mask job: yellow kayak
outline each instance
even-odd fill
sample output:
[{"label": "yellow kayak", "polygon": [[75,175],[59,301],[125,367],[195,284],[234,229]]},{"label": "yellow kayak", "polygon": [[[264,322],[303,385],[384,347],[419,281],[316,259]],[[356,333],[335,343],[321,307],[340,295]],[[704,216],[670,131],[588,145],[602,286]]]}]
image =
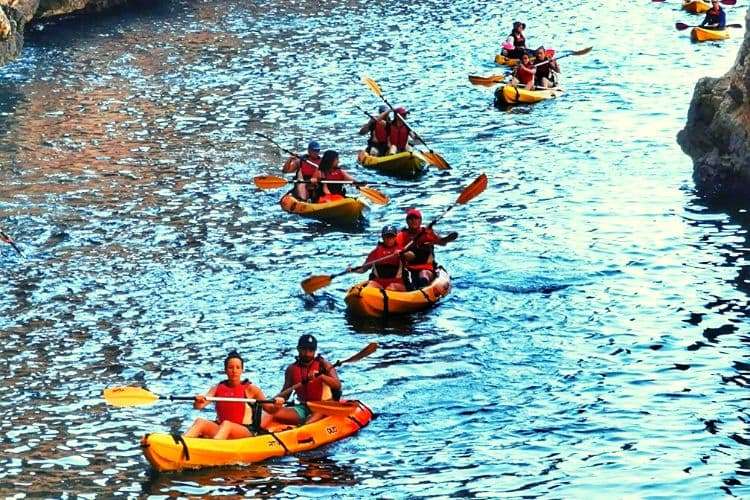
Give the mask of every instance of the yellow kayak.
[{"label": "yellow kayak", "polygon": [[684,0],[682,5],[684,10],[693,13],[698,14],[707,12],[711,7],[711,3],[700,0]]},{"label": "yellow kayak", "polygon": [[496,90],[495,95],[496,102],[507,104],[525,104],[535,103],[544,100],[555,98],[562,93],[562,89],[558,87],[540,90],[528,90],[522,87],[511,85],[504,85]]},{"label": "yellow kayak", "polygon": [[199,438],[175,438],[171,434],[161,433],[148,434],[142,439],[141,444],[144,456],[156,471],[163,472],[221,466],[251,464],[271,458],[311,450],[327,444],[350,436],[369,424],[373,417],[372,411],[360,401],[350,401],[353,410],[347,415],[328,416],[316,422],[298,427],[279,426],[268,433],[252,437],[230,440],[219,440]]},{"label": "yellow kayak", "polygon": [[413,152],[405,152],[379,157],[369,155],[364,151],[360,151],[358,155],[358,162],[363,166],[379,170],[381,173],[406,178],[413,178],[423,174],[426,170],[426,162],[422,156]]},{"label": "yellow kayak", "polygon": [[380,317],[397,314],[407,314],[427,309],[449,293],[451,288],[450,277],[445,269],[438,268],[437,275],[431,284],[419,290],[405,292],[393,291],[388,291],[372,287],[367,287],[367,281],[350,288],[345,298],[346,303],[350,312],[355,315],[369,317]]},{"label": "yellow kayak", "polygon": [[363,202],[355,198],[345,197],[339,200],[322,203],[308,203],[297,199],[291,193],[287,193],[281,198],[280,202],[281,208],[287,212],[332,223],[343,224],[352,224],[357,222],[361,218],[365,205]]},{"label": "yellow kayak", "polygon": [[[517,65],[520,63],[520,59],[512,58],[507,57],[501,54],[496,54],[495,59],[495,63],[499,65],[503,65],[512,67]],[[546,49],[545,51],[548,57],[552,58],[555,54],[555,49]],[[530,57],[531,61],[534,62],[536,58]]]},{"label": "yellow kayak", "polygon": [[729,30],[725,29],[721,30],[717,30],[707,29],[697,27],[692,29],[691,34],[692,40],[698,42],[711,41],[724,40],[730,38]]}]

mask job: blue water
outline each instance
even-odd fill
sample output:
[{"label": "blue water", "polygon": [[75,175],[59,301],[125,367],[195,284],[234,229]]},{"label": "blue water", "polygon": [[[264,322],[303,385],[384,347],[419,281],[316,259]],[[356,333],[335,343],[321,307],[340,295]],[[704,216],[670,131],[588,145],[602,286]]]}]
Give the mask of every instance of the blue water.
[{"label": "blue water", "polygon": [[[26,257],[0,246],[1,425],[0,493],[111,495],[435,496],[666,497],[747,496],[749,417],[747,410],[750,217],[742,206],[709,207],[694,193],[691,162],[676,144],[697,78],[722,75],[733,64],[743,30],[724,43],[692,44],[673,22],[698,23],[674,1],[628,6],[613,1],[574,9],[544,1],[512,7],[492,2],[336,3],[223,1],[169,1],[160,6],[34,25],[29,31],[22,59],[0,70],[0,225],[16,238]],[[375,355],[340,369],[346,396],[366,401],[380,416],[357,436],[317,451],[247,467],[152,475],[137,445],[141,434],[186,427],[199,413],[178,403],[123,409],[105,406],[103,388],[142,384],[158,394],[197,394],[220,379],[223,355],[235,346],[248,358],[247,375],[269,393],[276,393],[300,333],[317,334],[324,356],[343,360],[374,340],[381,344]],[[454,277],[452,294],[430,312],[384,322],[347,317],[342,296],[360,277],[343,275],[310,300],[298,286],[310,274],[333,274],[363,260],[385,224],[403,225],[404,209],[418,205],[428,220],[446,209],[466,184],[483,171],[491,178],[486,193],[451,212],[435,229],[461,236],[437,255]],[[339,150],[348,170],[392,196],[388,207],[371,206],[367,228],[347,231],[282,213],[277,203],[283,191],[258,191],[252,176],[278,172],[285,156],[252,132],[261,130],[287,147],[301,150],[311,137]],[[374,77],[392,103],[409,107],[413,127],[454,166],[450,172],[431,171],[418,184],[391,180],[355,165],[355,154],[364,142],[355,132],[366,118],[352,104],[373,110],[381,103],[360,80],[362,73]],[[492,107],[492,89],[470,86],[466,75],[503,72],[491,60],[516,18],[526,20],[530,45],[545,44],[561,52],[593,46],[591,54],[561,60],[566,94],[555,100],[505,111]],[[727,8],[729,22],[741,22],[746,5]]]}]

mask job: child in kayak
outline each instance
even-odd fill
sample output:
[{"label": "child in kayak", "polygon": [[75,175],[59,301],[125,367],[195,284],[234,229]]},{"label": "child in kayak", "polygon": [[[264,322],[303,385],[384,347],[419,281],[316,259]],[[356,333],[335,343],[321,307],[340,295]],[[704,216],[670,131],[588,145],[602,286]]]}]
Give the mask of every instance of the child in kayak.
[{"label": "child in kayak", "polygon": [[354,272],[364,272],[369,269],[372,269],[367,286],[382,289],[397,291],[407,291],[403,281],[403,265],[401,259],[401,252],[402,248],[398,243],[397,237],[398,231],[394,226],[389,225],[384,227],[381,232],[382,240],[368,256],[365,261],[361,266],[350,269]]},{"label": "child in kayak", "polygon": [[[349,175],[349,174],[339,167],[339,153],[333,150],[327,150],[324,154],[319,166],[320,170],[320,181],[349,181],[354,182],[354,178]],[[320,195],[316,201],[319,203],[334,201],[344,198],[346,194],[343,184],[335,184],[321,183]]]},{"label": "child in kayak", "polygon": [[700,26],[708,29],[721,30],[725,29],[726,23],[726,16],[724,11],[719,4],[719,0],[712,0],[711,4],[712,4],[711,8],[707,11],[704,19],[701,23]]},{"label": "child in kayak", "polygon": [[513,69],[513,76],[511,80],[512,85],[519,85],[523,86],[528,90],[532,90],[534,87],[536,69],[528,54],[523,54],[520,60],[522,62]]},{"label": "child in kayak", "polygon": [[[217,420],[211,421],[198,417],[183,437],[191,437],[221,439],[237,439],[253,436],[257,431],[253,425],[253,408],[247,402],[228,402],[216,401]],[[223,362],[227,379],[212,387],[203,395],[196,395],[193,407],[198,410],[205,408],[210,402],[206,397],[227,397],[266,400],[265,395],[261,389],[246,379],[242,380],[244,361],[236,351],[231,351]],[[272,418],[264,412],[261,419],[260,427],[265,428]],[[265,406],[270,409],[275,407],[272,405]]]}]

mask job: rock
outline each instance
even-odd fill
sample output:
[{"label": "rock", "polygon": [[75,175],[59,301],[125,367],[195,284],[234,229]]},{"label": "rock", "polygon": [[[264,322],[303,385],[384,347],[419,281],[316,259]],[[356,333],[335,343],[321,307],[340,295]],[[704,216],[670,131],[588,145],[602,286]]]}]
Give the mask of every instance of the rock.
[{"label": "rock", "polygon": [[80,11],[81,13],[92,12],[97,12],[128,3],[129,0],[38,0],[39,5],[34,17],[41,18],[64,15]]},{"label": "rock", "polygon": [[15,59],[20,55],[23,44],[23,31],[26,21],[22,13],[9,5],[0,4],[0,64],[4,64]]},{"label": "rock", "polygon": [[[750,35],[747,31],[733,68],[721,78],[703,78],[697,82],[689,110],[685,128],[678,133],[677,139],[684,152],[692,157],[694,165],[693,176],[697,188],[705,196],[729,201],[750,198],[750,59]],[[750,9],[744,21],[750,22]]]}]

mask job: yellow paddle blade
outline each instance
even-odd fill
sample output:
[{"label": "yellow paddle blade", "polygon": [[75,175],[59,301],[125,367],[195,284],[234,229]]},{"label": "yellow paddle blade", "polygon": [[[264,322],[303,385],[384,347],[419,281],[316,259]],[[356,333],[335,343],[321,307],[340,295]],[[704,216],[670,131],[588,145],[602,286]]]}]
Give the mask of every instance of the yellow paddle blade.
[{"label": "yellow paddle blade", "polygon": [[471,83],[475,85],[490,86],[494,85],[498,83],[502,83],[505,79],[505,75],[491,75],[486,77],[482,76],[474,75],[469,75],[468,78]]},{"label": "yellow paddle blade", "polygon": [[113,388],[104,389],[103,396],[106,402],[112,406],[123,407],[138,406],[152,404],[158,400],[159,396],[145,389],[137,387],[117,387]]},{"label": "yellow paddle blade", "polygon": [[443,157],[431,150],[427,152],[422,151],[421,154],[427,162],[434,166],[440,170],[452,169],[447,162]]},{"label": "yellow paddle blade", "polygon": [[366,75],[365,74],[362,78],[363,82],[377,95],[382,98],[382,91],[378,84],[371,78]]},{"label": "yellow paddle blade", "polygon": [[269,175],[263,175],[254,177],[253,181],[256,186],[261,189],[275,189],[280,188],[288,184],[287,180],[281,177]]},{"label": "yellow paddle blade", "polygon": [[389,197],[376,189],[364,186],[357,186],[357,188],[361,194],[374,203],[380,205],[386,205],[390,201]]},{"label": "yellow paddle blade", "polygon": [[358,353],[345,360],[341,361],[341,364],[355,362],[364,358],[376,351],[379,345],[377,342],[370,343]]},{"label": "yellow paddle blade", "polygon": [[332,277],[328,275],[315,275],[307,278],[301,282],[301,286],[306,294],[311,294],[318,290],[327,286],[332,282]]},{"label": "yellow paddle blade", "polygon": [[358,404],[355,402],[342,402],[330,400],[326,401],[312,401],[305,403],[312,412],[322,413],[329,416],[341,416],[345,417],[349,415],[358,408]]},{"label": "yellow paddle blade", "polygon": [[464,204],[471,200],[480,194],[486,189],[488,181],[486,174],[482,173],[468,186],[464,189],[458,198],[456,202],[458,204]]}]

